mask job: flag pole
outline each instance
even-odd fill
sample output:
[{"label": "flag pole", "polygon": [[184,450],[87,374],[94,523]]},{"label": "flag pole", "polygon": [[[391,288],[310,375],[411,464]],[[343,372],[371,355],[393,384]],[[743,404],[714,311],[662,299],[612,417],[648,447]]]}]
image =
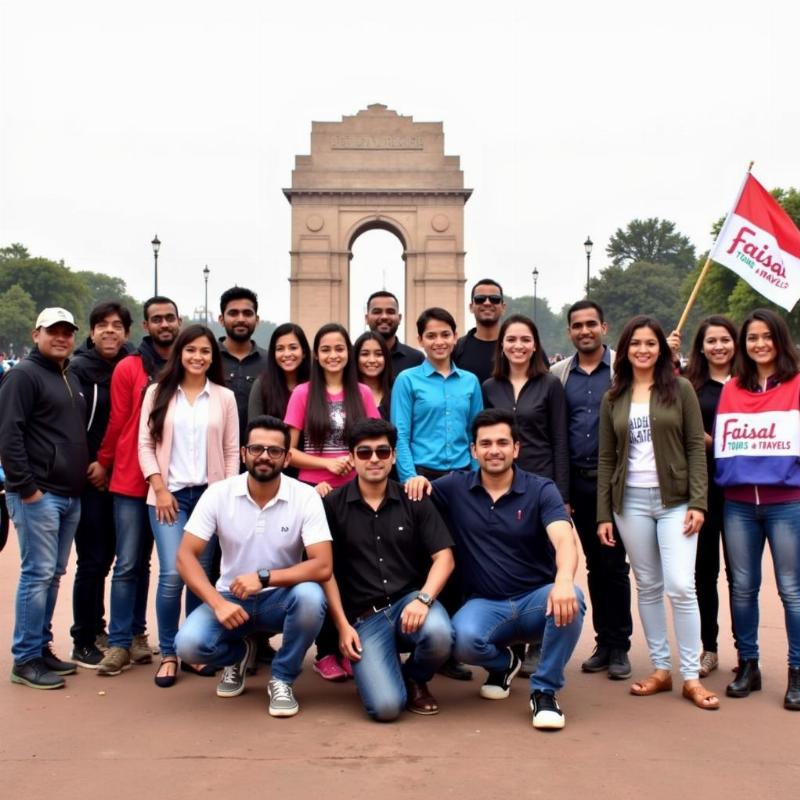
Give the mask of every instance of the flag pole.
[{"label": "flag pole", "polygon": [[[703,282],[706,277],[712,262],[711,255],[714,251],[716,243],[716,239],[703,266],[680,318],[675,330],[680,333],[693,306],[696,300]],[[755,161],[750,161],[747,168],[747,175],[749,175]],[[733,206],[734,209],[738,202],[738,197]],[[742,188],[745,188],[743,182]],[[741,197],[741,189],[739,195]]]}]

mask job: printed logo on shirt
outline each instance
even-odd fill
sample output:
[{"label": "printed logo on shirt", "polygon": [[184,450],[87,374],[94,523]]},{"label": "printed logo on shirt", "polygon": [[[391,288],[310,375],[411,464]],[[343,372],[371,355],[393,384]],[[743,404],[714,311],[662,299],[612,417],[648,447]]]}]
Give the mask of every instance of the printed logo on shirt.
[{"label": "printed logo on shirt", "polygon": [[714,446],[716,459],[742,455],[749,456],[779,455],[788,456],[800,456],[800,410],[753,413],[725,413],[716,415]]},{"label": "printed logo on shirt", "polygon": [[643,444],[652,440],[652,434],[650,424],[650,418],[648,414],[643,416],[632,416],[629,421],[629,440],[630,444]]}]

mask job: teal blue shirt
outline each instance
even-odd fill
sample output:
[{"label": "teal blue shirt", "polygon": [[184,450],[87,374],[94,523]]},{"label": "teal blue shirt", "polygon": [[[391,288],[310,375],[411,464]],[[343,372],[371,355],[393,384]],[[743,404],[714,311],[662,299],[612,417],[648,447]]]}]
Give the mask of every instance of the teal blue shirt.
[{"label": "teal blue shirt", "polygon": [[437,470],[451,470],[467,468],[471,465],[470,445],[472,420],[483,408],[482,395],[478,380],[474,374],[451,365],[452,372],[446,378],[436,371],[433,365],[426,359],[421,365],[405,370],[398,375],[392,389],[391,402],[391,420],[398,430],[397,468],[401,483],[416,475],[416,465]]}]

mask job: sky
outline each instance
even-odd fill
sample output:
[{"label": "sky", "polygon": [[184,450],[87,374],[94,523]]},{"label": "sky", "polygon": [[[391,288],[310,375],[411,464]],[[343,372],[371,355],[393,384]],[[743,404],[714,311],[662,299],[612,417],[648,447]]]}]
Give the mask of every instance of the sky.
[{"label": "sky", "polygon": [[[538,269],[538,292],[555,309],[582,296],[586,266],[583,241],[592,236],[592,274],[605,267],[608,237],[636,216],[672,219],[702,252],[711,245],[710,227],[731,205],[749,160],[755,160],[754,174],[766,187],[800,185],[800,105],[797,100],[796,35],[800,25],[800,3],[704,0],[652,4],[622,0],[553,4],[494,2],[325,3],[313,0],[298,4],[166,0],[131,3],[0,0],[0,247],[19,241],[34,254],[124,278],[132,295],[143,299],[153,292],[152,236],[160,237],[159,289],[190,311],[203,307],[203,267],[209,265],[209,306],[234,282],[259,292],[262,318],[284,322],[289,316],[290,207],[281,190],[290,185],[295,155],[309,153],[311,121],[337,121],[377,102],[419,121],[443,121],[446,154],[460,156],[466,186],[475,190],[465,209],[466,279],[495,276],[512,296],[533,294],[531,269]],[[402,289],[401,245],[389,233],[365,233],[353,246],[351,316],[362,313],[363,299],[375,288]]]}]

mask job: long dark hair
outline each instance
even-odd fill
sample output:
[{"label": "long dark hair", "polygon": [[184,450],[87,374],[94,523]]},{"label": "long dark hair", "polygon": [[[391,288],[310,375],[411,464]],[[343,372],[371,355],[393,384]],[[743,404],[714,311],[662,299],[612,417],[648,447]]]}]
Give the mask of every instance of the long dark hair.
[{"label": "long dark hair", "polygon": [[296,370],[296,384],[308,381],[311,358],[311,354],[308,341],[303,330],[299,325],[292,323],[284,323],[275,328],[269,342],[267,362],[265,368],[260,377],[260,389],[264,414],[284,419],[289,398],[291,393],[287,384],[285,371],[278,365],[276,358],[276,349],[278,341],[282,336],[293,335],[297,338],[304,358]]},{"label": "long dark hair", "polygon": [[359,380],[366,383],[363,379],[359,367],[359,356],[360,350],[364,344],[369,341],[375,341],[380,347],[384,360],[384,368],[380,376],[380,387],[382,394],[382,406],[387,409],[390,408],[392,377],[391,354],[384,338],[379,332],[373,331],[366,331],[360,335],[354,343],[353,348],[357,371],[359,376]]},{"label": "long dark hair", "polygon": [[309,388],[304,431],[312,448],[320,451],[330,430],[329,403],[327,398],[325,374],[318,360],[318,354],[320,343],[323,337],[332,333],[340,334],[346,344],[348,359],[342,374],[345,419],[344,442],[348,441],[352,424],[366,416],[365,410],[360,391],[352,344],[346,329],[338,323],[329,323],[318,329],[313,342],[313,358],[310,368]]},{"label": "long dark hair", "polygon": [[[735,346],[738,334],[734,323],[724,316],[718,315],[712,315],[702,321],[695,335],[689,357],[689,362],[684,375],[697,391],[709,380],[709,367],[707,359],[703,352],[704,341],[708,327],[722,327],[730,334]],[[734,359],[736,350],[734,349]]]},{"label": "long dark hair", "polygon": [[628,353],[634,333],[641,328],[647,327],[652,330],[659,344],[659,354],[654,368],[653,383],[652,387],[658,399],[665,405],[670,405],[675,402],[677,395],[677,382],[672,361],[671,351],[660,323],[655,318],[644,315],[639,315],[632,318],[625,326],[620,336],[617,346],[614,378],[608,394],[609,400],[614,402],[629,390],[633,381],[633,370]]},{"label": "long dark hair", "polygon": [[504,320],[500,328],[495,350],[492,376],[496,379],[508,379],[510,372],[510,364],[503,351],[503,340],[510,325],[517,323],[527,326],[532,334],[535,348],[532,354],[527,373],[529,379],[548,372],[550,367],[545,360],[538,329],[533,320],[522,314],[512,314]]},{"label": "long dark hair", "polygon": [[773,376],[778,383],[790,380],[800,371],[797,352],[787,325],[784,319],[773,311],[764,308],[754,310],[745,318],[740,329],[737,353],[733,373],[740,386],[750,391],[757,391],[759,387],[759,379],[757,365],[747,353],[746,344],[748,329],[752,322],[759,321],[767,325],[776,351],[775,369]]},{"label": "long dark hair", "polygon": [[185,370],[182,364],[182,353],[187,345],[202,337],[209,341],[212,353],[212,360],[206,375],[208,380],[221,386],[225,386],[224,374],[219,346],[211,330],[204,325],[192,324],[179,333],[166,364],[156,378],[156,387],[152,410],[149,419],[149,429],[156,442],[161,442],[164,425],[169,405],[179,386],[184,380]]}]

